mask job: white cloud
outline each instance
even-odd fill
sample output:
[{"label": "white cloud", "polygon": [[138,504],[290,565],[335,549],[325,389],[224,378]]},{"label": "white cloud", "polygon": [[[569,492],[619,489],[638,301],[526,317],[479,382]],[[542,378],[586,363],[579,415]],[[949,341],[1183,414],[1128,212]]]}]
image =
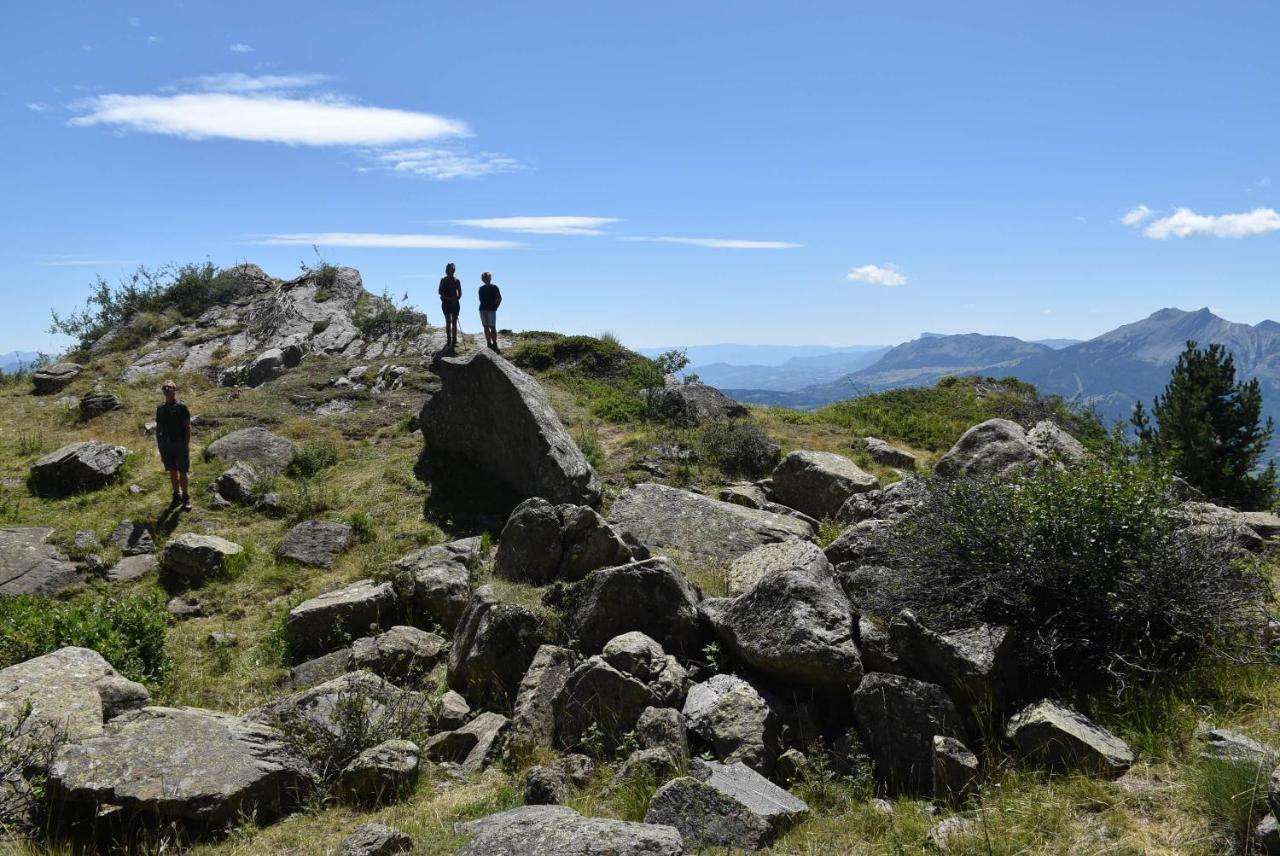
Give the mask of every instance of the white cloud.
[{"label": "white cloud", "polygon": [[800,248],[801,244],[785,242],[731,239],[662,236],[651,237],[647,236],[631,236],[623,239],[629,241],[682,244],[701,247],[727,249],[781,249]]},{"label": "white cloud", "polygon": [[382,145],[408,141],[463,136],[469,133],[465,123],[436,115],[325,100],[212,92],[171,95],[100,95],[84,103],[85,114],[69,120],[72,126],[106,125],[140,132],[170,135],[194,140],[216,138],[315,146],[338,145]]},{"label": "white cloud", "polygon": [[248,44],[242,43],[234,43],[229,46],[228,50],[233,53],[239,53],[241,54],[253,52],[254,48]]},{"label": "white cloud", "polygon": [[369,153],[381,167],[389,171],[441,180],[457,178],[472,178],[499,173],[507,173],[519,170],[522,166],[516,159],[506,155],[490,152],[471,153],[447,148],[417,148],[388,151],[378,151]]},{"label": "white cloud", "polygon": [[239,72],[224,72],[188,78],[180,81],[175,86],[166,88],[161,91],[180,91],[192,89],[213,92],[250,93],[281,93],[311,88],[331,80],[331,76],[326,74],[310,73],[267,75],[252,75]]},{"label": "white cloud", "polygon": [[152,44],[156,44],[160,42],[161,38],[155,35],[147,35],[147,42]]},{"label": "white cloud", "polygon": [[598,227],[619,222],[619,218],[574,216],[518,216],[512,217],[454,220],[453,224],[486,229],[534,234],[589,236],[604,234]]},{"label": "white cloud", "polygon": [[328,233],[300,233],[257,235],[251,237],[249,243],[261,245],[290,245],[343,247],[425,249],[490,250],[518,248],[525,245],[518,242],[482,239],[448,235],[332,232]]},{"label": "white cloud", "polygon": [[26,107],[31,111],[39,113],[45,112],[49,109],[47,105],[37,102],[31,102],[26,104]]},{"label": "white cloud", "polygon": [[1145,236],[1155,239],[1180,238],[1199,236],[1231,238],[1242,238],[1280,231],[1280,214],[1275,209],[1259,207],[1250,212],[1218,215],[1201,215],[1188,208],[1179,208],[1172,214],[1150,223],[1144,231]]},{"label": "white cloud", "polygon": [[907,283],[907,278],[895,265],[889,264],[882,267],[873,264],[869,264],[855,268],[847,274],[847,280],[889,287],[898,287]]},{"label": "white cloud", "polygon": [[1131,209],[1122,216],[1121,221],[1124,225],[1131,226],[1136,226],[1144,222],[1153,216],[1155,212],[1144,204],[1140,204]]}]

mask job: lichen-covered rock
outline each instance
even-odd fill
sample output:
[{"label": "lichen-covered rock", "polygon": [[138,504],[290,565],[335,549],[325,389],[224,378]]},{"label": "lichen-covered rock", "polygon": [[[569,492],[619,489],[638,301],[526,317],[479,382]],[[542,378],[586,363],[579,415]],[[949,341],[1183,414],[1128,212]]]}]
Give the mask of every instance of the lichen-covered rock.
[{"label": "lichen-covered rock", "polygon": [[804,513],[816,519],[835,518],[850,496],[879,488],[879,480],[861,469],[848,459],[835,453],[799,450],[787,455],[772,474],[774,500]]},{"label": "lichen-covered rock", "polygon": [[105,413],[123,408],[124,402],[119,396],[109,393],[96,392],[85,395],[81,398],[78,405],[81,421],[87,421]]},{"label": "lichen-covered rock", "polygon": [[650,551],[677,550],[696,560],[728,562],[760,545],[793,539],[812,539],[814,531],[810,525],[785,515],[744,507],[680,489],[653,483],[643,483],[623,492],[615,501],[608,519],[610,524],[631,534]]},{"label": "lichen-covered rock", "polygon": [[1135,761],[1134,753],[1126,743],[1077,712],[1048,700],[1027,706],[1008,721],[1006,736],[1024,756],[1053,770],[1081,770],[1114,778],[1123,774]]},{"label": "lichen-covered rock", "polygon": [[[471,717],[472,711],[467,701],[460,693],[450,690],[440,697],[439,708],[437,718],[437,725],[444,730],[453,730],[462,727]],[[517,714],[519,708],[517,703]]]},{"label": "lichen-covered rock", "polygon": [[176,578],[188,583],[197,585],[214,576],[224,573],[233,558],[244,552],[240,545],[217,536],[185,533],[168,542],[163,553],[161,564],[166,572]]},{"label": "lichen-covered rock", "polygon": [[445,654],[447,647],[445,640],[439,636],[410,626],[398,625],[379,635],[356,640],[351,647],[350,662],[351,668],[368,670],[387,679],[401,679],[421,677],[429,673]]},{"label": "lichen-covered rock", "polygon": [[757,849],[765,846],[782,832],[808,815],[810,809],[805,803],[740,763],[729,765],[706,763],[695,774],[670,781],[654,794],[645,821],[652,824],[668,824],[678,830],[686,843],[691,846]]},{"label": "lichen-covered rock", "polygon": [[524,501],[513,510],[500,535],[494,563],[494,574],[507,579],[525,581],[535,584],[543,584],[554,579],[559,569],[563,547],[562,540],[562,520],[556,507],[542,498],[534,496]]},{"label": "lichen-covered rock", "polygon": [[128,711],[142,708],[151,702],[146,688],[121,676],[98,652],[83,647],[64,647],[55,651],[0,670],[0,730],[20,724],[22,734],[57,736],[60,740],[77,741],[101,734],[105,722]]},{"label": "lichen-covered rock", "polygon": [[30,485],[37,494],[45,496],[61,496],[78,491],[98,489],[108,484],[116,478],[129,452],[127,448],[98,441],[79,441],[67,445],[38,459],[31,467]]},{"label": "lichen-covered rock", "polygon": [[708,638],[698,613],[699,593],[669,559],[659,557],[640,562],[594,571],[581,581],[566,587],[563,598],[568,616],[567,626],[585,654],[600,652],[609,640],[626,631],[640,631],[654,640],[666,651],[678,656],[692,657],[699,655]]},{"label": "lichen-covered rock", "polygon": [[60,362],[43,366],[32,372],[31,378],[35,394],[43,395],[55,393],[61,390],[83,371],[82,365],[70,362]]},{"label": "lichen-covered rock", "polygon": [[429,697],[422,693],[403,689],[369,672],[356,670],[312,687],[276,699],[245,714],[246,720],[287,730],[300,726],[327,732],[334,737],[340,737],[344,728],[343,705],[358,703],[362,706],[362,719],[374,728],[389,714],[400,723],[428,725],[432,706]]},{"label": "lichen-covered rock", "polygon": [[492,712],[486,712],[479,715],[462,727],[453,731],[436,735],[427,742],[424,753],[434,761],[451,761],[459,764],[464,771],[479,772],[499,760],[510,721],[506,716]]},{"label": "lichen-covered rock", "polygon": [[679,762],[687,761],[690,756],[690,751],[684,716],[680,711],[673,708],[661,708],[651,707],[644,710],[637,722],[636,729],[637,742],[641,748],[656,749],[663,749]]},{"label": "lichen-covered rock", "polygon": [[204,459],[223,461],[229,465],[240,462],[251,464],[262,476],[278,475],[284,472],[292,461],[297,447],[289,440],[278,436],[259,425],[231,432],[208,445],[204,451]]},{"label": "lichen-covered rock", "polygon": [[768,777],[781,750],[780,737],[781,723],[768,703],[755,688],[738,676],[717,673],[705,682],[692,685],[684,705],[683,715],[688,731],[709,747],[717,759],[727,764],[741,762]]},{"label": "lichen-covered rock", "polygon": [[1027,442],[1050,459],[1066,465],[1076,465],[1084,462],[1088,454],[1086,448],[1074,437],[1050,420],[1044,420],[1037,423],[1027,434]]},{"label": "lichen-covered rock", "polygon": [[278,558],[289,559],[308,566],[326,568],[332,567],[338,556],[352,545],[354,538],[352,527],[344,523],[311,520],[298,523],[287,533],[277,550]]},{"label": "lichen-covered rock", "polygon": [[398,580],[403,580],[404,589],[410,591],[409,608],[415,624],[434,624],[447,634],[453,634],[472,596],[472,574],[469,562],[439,546],[416,550],[393,563],[393,572]]},{"label": "lichen-covered rock", "polygon": [[924,626],[910,610],[903,610],[889,625],[889,638],[892,651],[898,662],[914,677],[940,685],[959,703],[971,707],[989,703],[1002,704],[1017,693],[1017,652],[1013,635],[1006,626],[983,625],[947,633],[939,633]]},{"label": "lichen-covered rock", "polygon": [[0,595],[13,596],[31,594],[54,597],[83,585],[85,581],[84,572],[54,545],[47,543],[55,530],[49,527],[31,527],[9,528],[0,528]]},{"label": "lichen-covered rock", "polygon": [[519,689],[520,684],[542,641],[541,623],[533,613],[521,606],[499,602],[491,587],[485,586],[476,592],[458,624],[448,662],[448,685],[474,703],[510,711]]},{"label": "lichen-covered rock", "polygon": [[1045,453],[1029,442],[1026,431],[1017,423],[1004,419],[991,419],[968,429],[955,444],[935,465],[935,474],[945,477],[980,476],[1006,477],[1023,468],[1037,466],[1047,460]]},{"label": "lichen-covered rock", "polygon": [[281,734],[274,729],[225,714],[191,708],[150,707],[115,718],[98,736],[60,748],[50,768],[48,784],[54,802],[92,807],[104,804],[119,806],[127,812],[219,825],[247,816],[267,820],[282,814],[307,792],[312,776],[305,764],[285,747]]},{"label": "lichen-covered rock", "polygon": [[567,649],[552,645],[541,645],[521,681],[513,708],[512,745],[520,750],[553,745],[555,734],[554,702],[566,683],[576,663],[573,653]]},{"label": "lichen-covered rock", "polygon": [[360,804],[376,804],[401,798],[413,788],[419,775],[419,748],[415,743],[405,740],[388,740],[361,752],[345,766],[339,774],[335,787],[338,796],[346,802]]},{"label": "lichen-covered rock", "polygon": [[225,500],[235,503],[250,504],[254,502],[254,489],[259,479],[256,469],[250,464],[246,462],[237,462],[218,476],[213,485],[214,491]]},{"label": "lichen-covered rock", "polygon": [[914,455],[879,438],[869,436],[862,439],[863,447],[872,460],[882,465],[902,469],[914,470],[918,462]]},{"label": "lichen-covered rock", "polygon": [[596,733],[605,751],[614,752],[626,735],[633,731],[644,709],[659,703],[653,691],[641,681],[612,667],[599,656],[593,656],[575,668],[553,702],[556,745],[563,749],[580,748],[587,733]]},{"label": "lichen-covered rock", "polygon": [[343,841],[339,851],[339,856],[393,856],[398,853],[409,851],[413,848],[413,841],[410,836],[394,828],[378,823],[366,823],[359,826]]},{"label": "lichen-covered rock", "polygon": [[760,546],[737,558],[730,565],[728,571],[729,595],[736,596],[747,592],[770,572],[786,568],[799,568],[821,579],[832,579],[834,572],[831,564],[820,547],[809,541],[792,540]]},{"label": "lichen-covered rock", "polygon": [[574,581],[582,579],[586,574],[599,568],[610,567],[649,558],[649,550],[638,542],[617,531],[595,510],[586,506],[560,505],[557,510],[562,521],[562,539],[563,547],[558,574],[559,579]]},{"label": "lichen-covered rock", "polygon": [[455,832],[475,835],[473,839],[456,856],[590,856],[682,856],[685,850],[679,831],[669,826],[584,817],[569,807],[557,805],[520,807],[472,821],[455,825]]},{"label": "lichen-covered rock", "polygon": [[896,675],[870,673],[853,693],[853,707],[858,729],[874,765],[877,778],[885,784],[891,793],[931,795],[933,791],[934,736],[950,737],[962,741],[965,737],[962,720],[952,701],[939,686]]},{"label": "lichen-covered rock", "polygon": [[979,766],[978,758],[957,738],[934,734],[933,743],[933,798],[945,802],[958,803],[977,781]]},{"label": "lichen-covered rock", "polygon": [[334,650],[352,639],[368,635],[370,630],[393,626],[398,616],[399,606],[393,585],[389,582],[377,582],[366,579],[307,600],[290,610],[286,624],[286,640],[289,653],[295,662]]},{"label": "lichen-covered rock", "polygon": [[653,391],[651,402],[657,415],[665,421],[683,425],[701,425],[710,422],[749,417],[749,412],[746,407],[730,398],[717,388],[700,383],[681,383],[668,385]]}]

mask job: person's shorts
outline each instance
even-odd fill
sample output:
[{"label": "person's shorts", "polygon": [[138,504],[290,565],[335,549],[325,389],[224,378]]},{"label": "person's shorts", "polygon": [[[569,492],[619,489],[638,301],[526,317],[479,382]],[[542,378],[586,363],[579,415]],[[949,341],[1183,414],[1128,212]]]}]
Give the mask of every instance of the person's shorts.
[{"label": "person's shorts", "polygon": [[459,301],[441,301],[442,312],[446,317],[455,318],[460,314],[460,305]]},{"label": "person's shorts", "polygon": [[190,467],[189,448],[186,443],[158,443],[158,448],[165,471],[172,471],[176,470],[183,473],[187,473]]},{"label": "person's shorts", "polygon": [[497,310],[482,310],[479,311],[482,326],[492,328],[496,328],[496,314]]}]

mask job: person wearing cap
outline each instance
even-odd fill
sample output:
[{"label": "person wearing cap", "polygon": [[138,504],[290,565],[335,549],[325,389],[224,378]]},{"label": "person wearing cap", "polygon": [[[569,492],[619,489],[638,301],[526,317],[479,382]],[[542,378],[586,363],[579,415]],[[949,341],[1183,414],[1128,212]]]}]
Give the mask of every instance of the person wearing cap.
[{"label": "person wearing cap", "polygon": [[497,285],[492,283],[492,275],[488,272],[484,272],[481,277],[483,284],[478,291],[480,317],[488,348],[496,352],[499,350],[497,330],[496,313],[502,301],[501,292]]},{"label": "person wearing cap", "polygon": [[190,463],[189,451],[191,434],[191,416],[188,407],[176,397],[176,382],[167,379],[162,385],[165,402],[157,407],[155,416],[157,444],[163,465],[170,478],[173,492],[171,507],[181,504],[184,510],[190,511],[193,506],[189,491],[188,475]]}]

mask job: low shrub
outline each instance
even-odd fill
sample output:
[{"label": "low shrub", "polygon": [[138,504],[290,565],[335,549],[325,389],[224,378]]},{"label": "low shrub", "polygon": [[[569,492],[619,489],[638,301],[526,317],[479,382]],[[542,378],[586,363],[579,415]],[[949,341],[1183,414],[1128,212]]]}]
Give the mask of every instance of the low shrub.
[{"label": "low shrub", "polygon": [[597,432],[593,426],[585,426],[575,432],[574,440],[579,449],[590,464],[597,469],[603,468],[604,460],[604,450],[598,438]]},{"label": "low shrub", "polygon": [[288,468],[288,474],[293,477],[307,478],[315,475],[323,470],[336,464],[338,459],[338,447],[333,443],[328,441],[307,442],[296,449]]},{"label": "low shrub", "polygon": [[529,341],[530,334],[522,334],[527,338],[525,342],[510,351],[509,358],[514,364],[522,368],[536,371],[569,370],[594,378],[621,378],[627,376],[631,366],[646,359],[626,348],[613,338],[599,338],[582,335],[569,336],[541,335]]},{"label": "low shrub", "polygon": [[377,539],[376,526],[368,512],[358,511],[348,515],[347,522],[352,529],[357,540],[364,543],[369,543]]},{"label": "low shrub", "polygon": [[425,331],[428,325],[428,319],[426,314],[408,305],[406,295],[405,300],[400,306],[396,305],[388,293],[384,292],[380,297],[363,296],[358,304],[354,324],[365,339],[374,339],[389,335],[399,338],[415,336]]},{"label": "low shrub", "polygon": [[63,602],[25,595],[14,597],[0,597],[0,668],[45,654],[66,646],[86,647],[97,651],[121,673],[130,679],[154,685],[163,681],[172,668],[172,661],[166,647],[166,630],[168,618],[163,599],[152,595]]},{"label": "low shrub", "polygon": [[731,420],[710,423],[697,430],[696,445],[703,459],[715,465],[725,474],[732,477],[756,477],[764,475],[776,466],[780,457],[780,446],[772,440],[761,426],[751,420]]},{"label": "low shrub", "polygon": [[1172,474],[1154,467],[1098,456],[1082,467],[1064,470],[1046,466],[1005,481],[976,479],[930,480],[925,501],[912,516],[880,538],[881,563],[893,569],[892,583],[872,593],[869,612],[887,618],[909,607],[927,624],[940,629],[956,629],[986,623],[1008,625],[1017,636],[1029,679],[1045,685],[1086,687],[1174,673],[1204,654],[1239,653],[1249,631],[1257,627],[1267,587],[1256,565],[1237,558],[1226,536],[1180,532],[1170,513],[1175,504]]},{"label": "low shrub", "polygon": [[328,488],[309,479],[304,478],[290,484],[281,495],[281,502],[287,517],[296,522],[310,519],[334,507],[335,503],[332,493]]}]

